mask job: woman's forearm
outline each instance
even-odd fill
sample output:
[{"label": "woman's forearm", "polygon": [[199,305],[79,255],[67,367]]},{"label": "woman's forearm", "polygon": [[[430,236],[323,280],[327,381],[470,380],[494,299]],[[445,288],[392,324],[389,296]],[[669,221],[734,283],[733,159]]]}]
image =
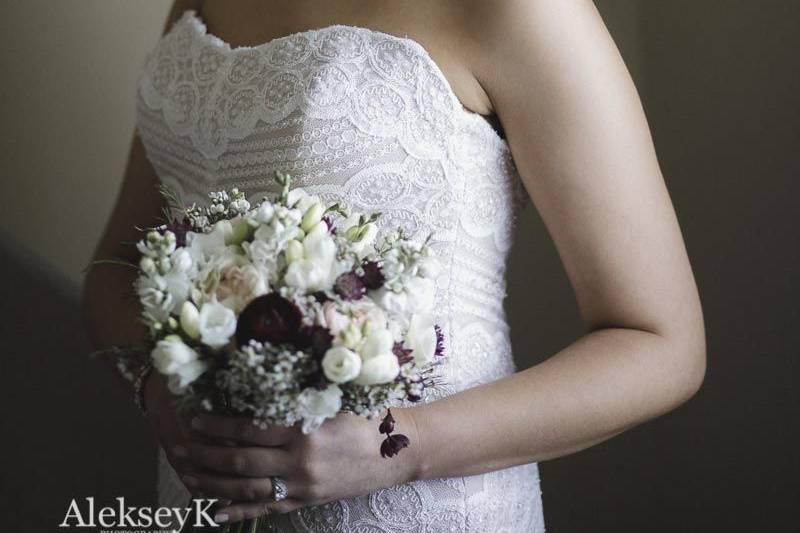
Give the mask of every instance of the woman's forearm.
[{"label": "woman's forearm", "polygon": [[495,382],[463,391],[445,399],[406,410],[411,423],[416,426],[419,444],[409,458],[412,463],[413,478],[422,479],[475,474],[570,454],[605,440],[627,429],[668,411],[691,397],[699,387],[705,370],[704,349],[695,342],[671,340],[656,334],[635,329],[607,328],[589,333],[541,364]]}]

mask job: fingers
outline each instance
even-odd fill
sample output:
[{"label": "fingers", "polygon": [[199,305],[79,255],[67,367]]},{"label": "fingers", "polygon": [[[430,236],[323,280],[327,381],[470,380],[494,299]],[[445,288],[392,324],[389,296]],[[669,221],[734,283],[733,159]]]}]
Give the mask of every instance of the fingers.
[{"label": "fingers", "polygon": [[302,506],[300,503],[290,498],[277,502],[270,501],[262,502],[238,502],[219,509],[215,516],[216,523],[228,523],[257,518],[265,515],[277,513],[288,513]]},{"label": "fingers", "polygon": [[191,420],[191,426],[196,432],[208,437],[228,439],[242,443],[252,444],[262,446],[281,446],[290,442],[297,433],[297,429],[272,426],[266,429],[262,429],[253,424],[251,420],[243,417],[235,417],[206,414],[199,414]]},{"label": "fingers", "polygon": [[222,475],[218,476],[204,472],[193,472],[185,475],[181,478],[185,485],[193,492],[197,492],[223,500],[246,502],[255,502],[270,501],[274,498],[271,478],[252,478],[230,477]]},{"label": "fingers", "polygon": [[263,478],[275,475],[284,475],[287,471],[290,461],[290,456],[287,451],[277,448],[247,447],[235,447],[223,446],[194,442],[188,442],[185,447],[179,446],[173,450],[174,455],[180,459],[185,458],[191,461],[195,465],[211,470],[218,473],[244,477]]}]

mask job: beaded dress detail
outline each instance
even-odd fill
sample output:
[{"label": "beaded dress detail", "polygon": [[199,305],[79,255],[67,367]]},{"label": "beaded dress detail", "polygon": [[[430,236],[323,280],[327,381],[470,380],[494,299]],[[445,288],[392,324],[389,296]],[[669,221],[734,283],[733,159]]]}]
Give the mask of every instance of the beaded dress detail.
[{"label": "beaded dress detail", "polygon": [[[446,361],[441,370],[445,384],[432,390],[422,401],[428,402],[515,372],[504,308],[506,259],[524,192],[507,144],[483,117],[464,108],[425,48],[415,40],[357,26],[333,25],[280,37],[254,47],[233,47],[209,33],[196,12],[187,10],[150,52],[138,82],[136,127],[148,157],[162,182],[176,189],[187,202],[204,202],[209,191],[238,187],[252,201],[277,192],[272,176],[274,169],[292,174],[296,183],[327,202],[339,201],[361,212],[382,211],[377,225],[401,226],[415,238],[429,240],[444,267],[436,282],[436,321],[444,330]],[[492,532],[541,533],[544,527],[537,463],[480,475],[411,482],[364,495],[271,517],[264,531],[382,533]],[[165,506],[184,507],[190,495],[159,450],[159,503]]]}]

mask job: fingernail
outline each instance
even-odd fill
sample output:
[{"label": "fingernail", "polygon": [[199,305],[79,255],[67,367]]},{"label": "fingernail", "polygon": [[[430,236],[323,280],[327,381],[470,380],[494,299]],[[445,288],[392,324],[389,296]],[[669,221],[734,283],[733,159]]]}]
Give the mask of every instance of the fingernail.
[{"label": "fingernail", "polygon": [[229,519],[229,515],[224,513],[219,513],[214,516],[214,522],[219,523],[224,523],[228,521]]},{"label": "fingernail", "polygon": [[203,424],[201,420],[199,417],[195,417],[190,422],[191,426],[195,429],[203,429]]},{"label": "fingernail", "polygon": [[185,448],[182,446],[178,445],[178,446],[173,447],[173,453],[176,457],[180,458],[184,458],[187,456],[187,452]]},{"label": "fingernail", "polygon": [[187,487],[194,487],[198,485],[198,480],[194,477],[187,475],[182,477],[182,479],[184,483]]}]

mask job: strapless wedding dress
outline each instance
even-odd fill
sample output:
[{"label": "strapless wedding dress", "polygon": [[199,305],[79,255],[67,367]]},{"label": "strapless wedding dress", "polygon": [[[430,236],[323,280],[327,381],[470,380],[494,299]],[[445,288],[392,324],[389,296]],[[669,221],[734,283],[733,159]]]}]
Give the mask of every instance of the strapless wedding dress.
[{"label": "strapless wedding dress", "polygon": [[[519,205],[524,193],[507,144],[483,117],[464,108],[426,50],[416,41],[362,27],[335,25],[284,36],[254,47],[232,47],[209,33],[196,13],[188,10],[160,40],[148,58],[139,80],[137,96],[137,131],[162,182],[176,189],[187,202],[204,201],[208,191],[237,187],[253,199],[276,191],[272,176],[274,169],[291,173],[302,187],[328,201],[341,201],[358,210],[384,212],[377,224],[403,227],[418,239],[432,234],[431,243],[445,267],[436,282],[437,321],[444,329],[448,359],[442,370],[445,383],[423,400],[430,401],[515,372],[504,308],[505,264]],[[544,528],[538,470],[535,463],[481,475],[411,482],[369,494],[273,517],[270,531],[379,533],[489,532],[540,533]],[[160,450],[158,497],[161,505],[183,507],[190,496]]]}]

